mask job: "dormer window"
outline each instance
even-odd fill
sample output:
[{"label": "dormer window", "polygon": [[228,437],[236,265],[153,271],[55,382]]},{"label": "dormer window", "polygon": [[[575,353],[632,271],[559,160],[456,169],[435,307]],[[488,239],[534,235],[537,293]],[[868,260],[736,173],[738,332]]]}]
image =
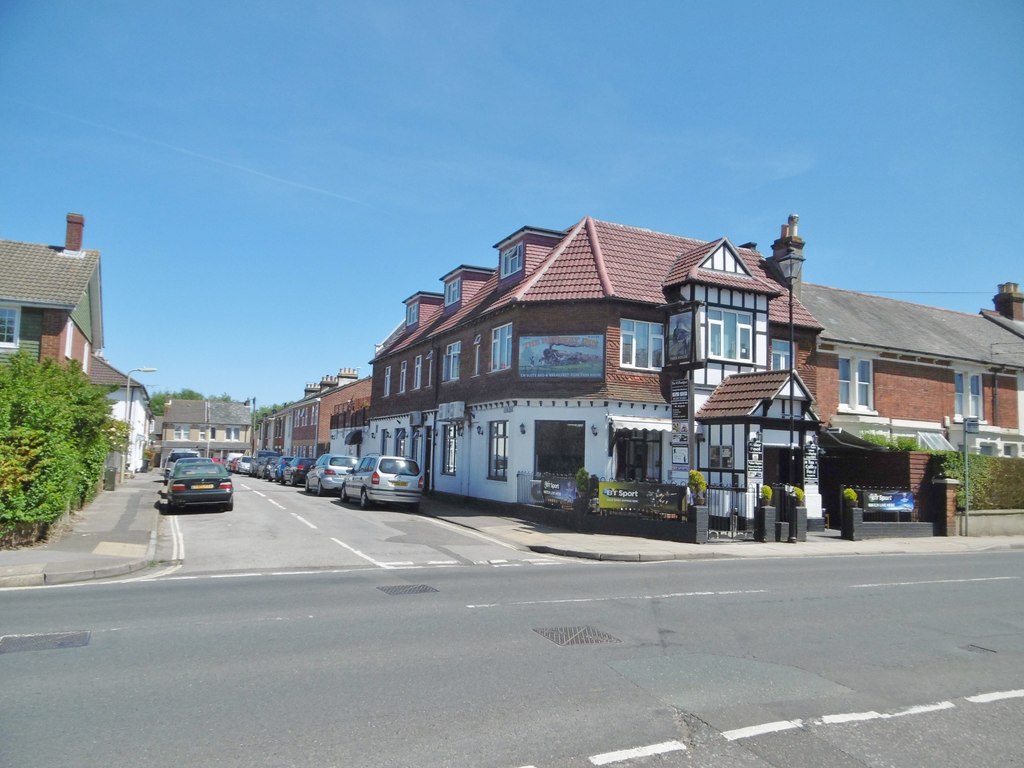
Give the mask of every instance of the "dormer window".
[{"label": "dormer window", "polygon": [[409,327],[415,326],[418,322],[419,310],[419,302],[414,302],[407,305],[406,316],[406,326]]},{"label": "dormer window", "polygon": [[459,302],[461,298],[461,278],[457,277],[445,284],[445,306],[447,307],[455,304]]},{"label": "dormer window", "polygon": [[501,278],[505,278],[523,270],[523,243],[521,242],[513,246],[502,251],[500,255],[500,274]]}]

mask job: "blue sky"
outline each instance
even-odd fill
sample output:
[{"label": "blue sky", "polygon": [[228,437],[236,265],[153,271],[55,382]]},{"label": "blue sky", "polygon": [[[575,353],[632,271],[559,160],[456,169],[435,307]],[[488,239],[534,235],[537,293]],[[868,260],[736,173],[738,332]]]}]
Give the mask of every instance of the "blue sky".
[{"label": "blue sky", "polygon": [[119,369],[159,367],[144,379],[151,391],[190,388],[268,405],[301,398],[304,384],[348,366],[369,374],[374,347],[404,318],[403,300],[418,290],[440,291],[439,279],[458,264],[497,265],[493,244],[524,225],[563,229],[586,216],[692,237],[755,241],[766,254],[790,212],[799,212],[806,249],[805,280],[973,313],[990,307],[999,282],[1024,282],[1018,241],[1024,220],[1024,2],[766,2],[392,2],[163,2],[5,0],[0,6],[0,238],[62,244],[67,211],[86,217],[84,245],[102,251],[106,358]]}]

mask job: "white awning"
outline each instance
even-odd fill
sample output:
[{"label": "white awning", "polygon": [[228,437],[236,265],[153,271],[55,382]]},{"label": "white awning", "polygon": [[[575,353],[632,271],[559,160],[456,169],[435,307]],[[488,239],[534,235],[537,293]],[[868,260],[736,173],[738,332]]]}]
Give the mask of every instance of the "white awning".
[{"label": "white awning", "polygon": [[609,417],[614,429],[642,430],[672,432],[672,423],[670,419],[666,418],[662,419],[658,418],[648,417],[620,416],[617,415]]}]

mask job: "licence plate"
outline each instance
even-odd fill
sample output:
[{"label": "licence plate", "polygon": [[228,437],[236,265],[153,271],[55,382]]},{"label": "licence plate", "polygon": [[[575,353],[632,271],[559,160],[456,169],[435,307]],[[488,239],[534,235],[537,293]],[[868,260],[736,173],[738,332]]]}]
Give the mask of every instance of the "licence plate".
[{"label": "licence plate", "polygon": [[192,486],[192,490],[202,490],[211,489],[215,486],[212,484],[196,484]]},{"label": "licence plate", "polygon": [[393,481],[392,485],[395,487],[404,487],[408,486],[408,482],[404,481]]}]

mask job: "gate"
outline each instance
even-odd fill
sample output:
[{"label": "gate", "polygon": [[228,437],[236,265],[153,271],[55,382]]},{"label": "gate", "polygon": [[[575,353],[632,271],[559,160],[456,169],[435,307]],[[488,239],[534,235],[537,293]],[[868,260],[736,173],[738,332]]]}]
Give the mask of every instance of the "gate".
[{"label": "gate", "polygon": [[753,538],[753,511],[750,498],[745,489],[728,486],[712,486],[708,485],[706,502],[708,510],[708,538]]}]

